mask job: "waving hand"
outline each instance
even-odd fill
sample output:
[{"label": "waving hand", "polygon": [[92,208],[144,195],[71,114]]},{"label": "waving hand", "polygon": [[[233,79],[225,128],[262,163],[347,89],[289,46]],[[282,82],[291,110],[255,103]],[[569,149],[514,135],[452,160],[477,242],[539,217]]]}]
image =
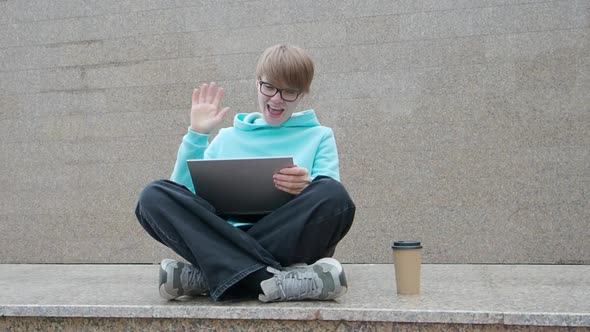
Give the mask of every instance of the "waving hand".
[{"label": "waving hand", "polygon": [[202,84],[199,89],[194,89],[192,96],[192,103],[190,119],[191,119],[191,129],[196,132],[204,134],[209,134],[215,127],[219,125],[230,108],[226,107],[220,110],[219,106],[223,97],[224,92],[224,88],[218,88],[214,82],[209,83],[211,84]]}]

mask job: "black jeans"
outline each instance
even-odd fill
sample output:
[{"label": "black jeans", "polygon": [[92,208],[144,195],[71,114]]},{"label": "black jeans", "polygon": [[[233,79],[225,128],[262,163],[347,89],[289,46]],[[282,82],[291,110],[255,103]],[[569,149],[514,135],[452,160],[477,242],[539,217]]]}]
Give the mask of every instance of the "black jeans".
[{"label": "black jeans", "polygon": [[135,213],[141,225],[153,238],[170,248],[202,271],[206,278],[211,296],[216,300],[220,299],[228,289],[250,274],[268,266],[276,268],[304,262],[310,264],[323,257],[332,256],[338,242],[346,235],[352,224],[356,208],[343,185],[329,177],[319,176],[302,192],[285,205],[260,219],[251,228],[244,230],[233,226],[216,214],[213,206],[184,186],[168,180],[160,180],[152,182],[141,192]]}]

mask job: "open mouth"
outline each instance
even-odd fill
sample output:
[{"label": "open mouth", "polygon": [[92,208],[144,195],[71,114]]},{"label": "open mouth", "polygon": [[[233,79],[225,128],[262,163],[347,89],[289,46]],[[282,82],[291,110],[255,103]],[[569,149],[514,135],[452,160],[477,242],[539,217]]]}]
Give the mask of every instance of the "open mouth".
[{"label": "open mouth", "polygon": [[284,109],[279,109],[273,108],[269,105],[267,105],[267,110],[270,116],[274,118],[277,118],[281,116]]}]

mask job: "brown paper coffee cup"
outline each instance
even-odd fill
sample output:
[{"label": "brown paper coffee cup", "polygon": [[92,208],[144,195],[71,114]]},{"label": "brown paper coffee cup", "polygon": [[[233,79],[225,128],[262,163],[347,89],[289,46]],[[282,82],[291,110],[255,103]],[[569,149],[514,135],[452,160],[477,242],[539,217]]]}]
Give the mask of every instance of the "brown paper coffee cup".
[{"label": "brown paper coffee cup", "polygon": [[394,264],[397,292],[398,294],[411,295],[420,293],[420,278],[422,246],[419,241],[397,241],[392,245]]}]

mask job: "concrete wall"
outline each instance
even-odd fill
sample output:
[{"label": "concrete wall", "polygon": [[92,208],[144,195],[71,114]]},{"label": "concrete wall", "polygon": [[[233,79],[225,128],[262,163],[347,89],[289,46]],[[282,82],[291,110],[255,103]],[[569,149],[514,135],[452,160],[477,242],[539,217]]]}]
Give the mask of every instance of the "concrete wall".
[{"label": "concrete wall", "polygon": [[155,262],[171,253],[146,235],[135,220],[133,212],[138,192],[151,180],[170,176],[178,145],[189,123],[190,93],[199,83],[215,80],[226,88],[225,104],[240,112],[255,111],[254,64],[263,48],[284,41],[307,48],[316,62],[317,72],[310,98],[301,106],[315,108],[324,124],[334,128],[340,150],[342,179],[359,207],[355,225],[336,253],[343,262],[368,263],[390,262],[389,244],[395,239],[422,239],[427,263],[590,263],[590,0],[545,1],[519,0],[415,0],[385,1],[331,0],[276,1],[182,0],[28,1],[2,0],[0,6],[0,263],[35,262]]}]

